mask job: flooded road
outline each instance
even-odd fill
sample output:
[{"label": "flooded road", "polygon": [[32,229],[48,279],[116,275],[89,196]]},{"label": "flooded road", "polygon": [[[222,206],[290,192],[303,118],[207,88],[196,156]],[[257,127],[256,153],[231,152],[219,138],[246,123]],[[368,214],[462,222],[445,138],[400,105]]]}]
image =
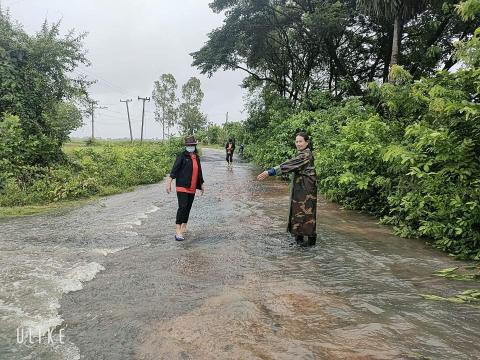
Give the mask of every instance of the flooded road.
[{"label": "flooded road", "polygon": [[[459,265],[457,261],[427,247],[421,241],[401,239],[391,235],[388,228],[378,225],[370,217],[339,209],[336,205],[319,200],[317,246],[310,249],[297,247],[285,231],[288,201],[288,185],[277,178],[261,182],[254,180],[258,170],[249,164],[236,164],[233,171],[227,171],[222,152],[206,149],[202,160],[207,192],[194,200],[186,242],[174,242],[176,194],[165,194],[164,183],[142,187],[131,193],[116,195],[66,212],[0,221],[1,290],[0,295],[0,359],[417,359],[480,359],[480,307],[424,300],[419,294],[451,295],[476,285],[471,283],[454,282],[431,275],[436,270]],[[54,327],[53,344],[19,344],[16,331],[20,327],[42,332]]]}]

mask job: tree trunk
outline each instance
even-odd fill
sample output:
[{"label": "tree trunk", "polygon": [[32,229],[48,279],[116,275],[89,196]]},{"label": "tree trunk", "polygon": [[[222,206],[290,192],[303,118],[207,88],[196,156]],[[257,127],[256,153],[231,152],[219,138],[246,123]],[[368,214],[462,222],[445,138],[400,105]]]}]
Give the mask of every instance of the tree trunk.
[{"label": "tree trunk", "polygon": [[330,57],[329,66],[329,92],[333,93],[332,92],[333,75],[333,67],[332,60]]},{"label": "tree trunk", "polygon": [[383,83],[387,83],[388,81],[388,77],[389,73],[391,56],[393,39],[393,27],[392,27],[388,29],[388,30],[385,38],[382,39],[386,45],[386,48],[384,54],[384,64],[382,74]]},{"label": "tree trunk", "polygon": [[394,30],[392,44],[392,51],[391,55],[390,66],[389,81],[391,81],[391,68],[399,63],[400,50],[402,30],[402,22],[399,14],[398,13],[395,17],[394,24]]}]

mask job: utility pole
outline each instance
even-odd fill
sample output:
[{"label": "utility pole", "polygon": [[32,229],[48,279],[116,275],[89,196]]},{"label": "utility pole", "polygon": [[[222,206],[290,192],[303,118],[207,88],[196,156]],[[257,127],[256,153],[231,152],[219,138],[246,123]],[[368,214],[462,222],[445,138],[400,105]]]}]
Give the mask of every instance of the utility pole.
[{"label": "utility pole", "polygon": [[148,97],[143,98],[143,97],[138,96],[138,100],[142,100],[143,102],[142,118],[141,133],[141,142],[143,142],[144,122],[145,104],[145,101],[150,101],[150,98]]},{"label": "utility pole", "polygon": [[91,123],[91,141],[94,141],[95,139],[94,124],[94,113],[95,109],[106,109],[106,107],[102,106],[98,106],[98,101],[92,100],[89,101],[90,107]]},{"label": "utility pole", "polygon": [[91,139],[92,143],[95,139],[94,126],[94,111],[95,109],[98,102],[96,101],[93,100],[89,101],[90,106],[91,124]]},{"label": "utility pole", "polygon": [[94,139],[94,103],[93,101],[90,103],[91,107],[91,140],[93,143]]},{"label": "utility pole", "polygon": [[131,100],[133,99],[127,99],[125,100],[120,100],[120,102],[125,102],[126,104],[127,114],[128,118],[129,126],[130,133],[131,143],[133,143],[133,137],[131,123],[129,111],[129,108],[128,103],[133,101]]}]

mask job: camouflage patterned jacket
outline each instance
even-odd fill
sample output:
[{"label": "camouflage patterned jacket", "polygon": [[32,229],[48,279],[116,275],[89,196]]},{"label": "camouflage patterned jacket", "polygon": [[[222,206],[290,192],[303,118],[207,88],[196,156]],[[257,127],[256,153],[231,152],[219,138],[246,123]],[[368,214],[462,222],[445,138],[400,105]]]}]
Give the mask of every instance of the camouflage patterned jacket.
[{"label": "camouflage patterned jacket", "polygon": [[316,236],[316,222],[317,196],[316,175],[315,171],[313,154],[309,148],[306,149],[298,152],[297,156],[269,170],[269,175],[281,175],[287,173],[293,173],[290,201],[289,214],[289,220],[287,229],[292,235]]}]

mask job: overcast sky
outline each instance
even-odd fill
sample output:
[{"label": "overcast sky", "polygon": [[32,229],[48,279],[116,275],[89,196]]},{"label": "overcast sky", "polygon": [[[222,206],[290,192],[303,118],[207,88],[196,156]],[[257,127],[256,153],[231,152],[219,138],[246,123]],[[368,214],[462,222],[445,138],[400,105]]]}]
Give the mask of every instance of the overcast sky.
[{"label": "overcast sky", "polygon": [[[33,34],[39,29],[45,18],[51,22],[61,19],[63,31],[73,28],[81,32],[89,32],[84,44],[92,65],[82,72],[98,82],[91,87],[91,96],[109,109],[96,112],[95,136],[106,138],[120,138],[129,136],[125,104],[119,102],[121,98],[131,98],[130,109],[133,125],[134,137],[140,137],[141,111],[141,101],[136,100],[138,96],[151,97],[154,82],[163,73],[172,73],[176,78],[180,88],[192,75],[200,78],[205,96],[202,109],[212,123],[221,123],[225,122],[225,114],[229,111],[229,120],[243,120],[247,114],[242,113],[244,92],[239,86],[244,75],[240,72],[219,72],[209,79],[205,76],[200,75],[197,69],[191,67],[192,59],[189,53],[200,49],[207,39],[207,34],[213,29],[222,25],[223,16],[212,12],[208,5],[213,0],[0,0],[3,8],[8,7],[13,18],[21,23],[27,32]],[[146,102],[146,138],[161,138],[161,126],[153,120],[154,104]],[[71,136],[80,137],[90,135],[90,123],[86,121],[85,126],[74,132]]]}]

